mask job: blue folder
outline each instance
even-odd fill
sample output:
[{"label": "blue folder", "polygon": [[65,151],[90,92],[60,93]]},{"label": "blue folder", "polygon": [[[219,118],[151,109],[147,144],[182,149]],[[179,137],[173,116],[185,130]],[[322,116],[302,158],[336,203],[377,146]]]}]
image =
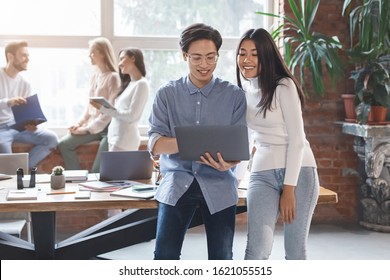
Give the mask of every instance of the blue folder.
[{"label": "blue folder", "polygon": [[15,119],[15,124],[10,126],[10,127],[19,131],[25,130],[25,125],[30,123],[39,124],[47,121],[47,120],[42,111],[37,94],[35,94],[26,98],[27,102],[26,104],[18,105],[12,107],[12,111]]}]

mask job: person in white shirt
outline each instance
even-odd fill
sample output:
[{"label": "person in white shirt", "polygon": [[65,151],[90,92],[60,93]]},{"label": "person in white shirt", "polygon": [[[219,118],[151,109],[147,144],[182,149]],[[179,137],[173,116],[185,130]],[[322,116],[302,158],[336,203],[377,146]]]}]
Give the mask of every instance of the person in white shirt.
[{"label": "person in white shirt", "polygon": [[15,122],[12,110],[12,106],[17,106],[26,103],[26,98],[31,95],[31,84],[21,76],[20,72],[27,70],[29,60],[28,43],[25,41],[17,41],[6,44],[5,51],[7,64],[4,68],[0,68],[0,153],[12,153],[12,143],[16,142],[32,144],[33,148],[29,152],[29,169],[36,167],[40,161],[50,154],[52,150],[56,148],[58,141],[57,135],[53,131],[38,127],[36,123],[32,122],[25,125],[25,129],[21,131],[10,128]]},{"label": "person in white shirt", "polygon": [[250,181],[247,195],[248,217],[248,236],[245,259],[268,259],[272,250],[274,230],[279,214],[284,225],[285,259],[307,259],[306,246],[312,216],[317,202],[319,191],[319,180],[314,156],[305,135],[302,114],[302,108],[304,104],[304,94],[301,87],[288,68],[270,34],[265,29],[249,29],[242,37],[237,48],[237,84],[245,90],[247,101],[247,118],[248,126],[252,133],[254,144]]},{"label": "person in white shirt", "polygon": [[[63,137],[58,146],[63,158],[65,164],[65,168],[69,170],[76,170],[81,169],[80,163],[77,156],[76,149],[80,146],[95,141],[100,141],[99,147],[92,167],[90,171],[94,173],[99,172],[100,162],[100,151],[108,151],[107,136],[107,132],[108,126],[111,120],[110,116],[102,114],[92,106],[88,104],[82,117],[78,123],[74,124],[69,127],[69,134]],[[94,97],[98,96],[105,97],[112,105],[119,89],[120,81],[119,75],[117,71],[117,64],[113,48],[111,43],[107,38],[99,37],[89,41],[89,47],[91,63],[96,66],[96,71],[91,79],[89,96]]]},{"label": "person in white shirt", "polygon": [[143,54],[141,50],[136,48],[130,48],[119,51],[119,73],[121,80],[121,88],[115,100],[115,109],[105,107],[94,101],[90,101],[90,104],[96,108],[102,113],[113,117],[108,128],[108,137],[109,151],[131,151],[138,150],[141,141],[138,124],[143,112],[149,96],[149,84],[145,77],[146,73]]}]

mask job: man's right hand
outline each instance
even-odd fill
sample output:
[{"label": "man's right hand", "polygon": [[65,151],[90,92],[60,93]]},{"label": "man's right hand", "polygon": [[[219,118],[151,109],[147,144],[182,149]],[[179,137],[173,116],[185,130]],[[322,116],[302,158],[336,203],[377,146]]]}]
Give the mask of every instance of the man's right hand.
[{"label": "man's right hand", "polygon": [[11,107],[19,105],[26,104],[27,102],[25,98],[21,97],[14,97],[16,98],[12,98],[8,100],[7,104],[10,108]]}]

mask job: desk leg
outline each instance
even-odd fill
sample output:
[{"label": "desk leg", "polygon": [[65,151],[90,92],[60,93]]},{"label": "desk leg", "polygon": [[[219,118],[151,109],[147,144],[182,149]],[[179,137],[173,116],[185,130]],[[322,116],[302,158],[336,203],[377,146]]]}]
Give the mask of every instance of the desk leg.
[{"label": "desk leg", "polygon": [[55,212],[31,212],[32,219],[33,231],[33,235],[36,257],[38,259],[54,259],[55,255],[55,216],[56,218]]}]

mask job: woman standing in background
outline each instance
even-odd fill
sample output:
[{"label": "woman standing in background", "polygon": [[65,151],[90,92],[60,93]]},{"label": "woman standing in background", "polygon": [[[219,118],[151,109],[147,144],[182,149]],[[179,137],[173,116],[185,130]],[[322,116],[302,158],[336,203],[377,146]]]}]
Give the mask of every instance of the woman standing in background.
[{"label": "woman standing in background", "polygon": [[[91,172],[95,173],[99,172],[100,160],[100,151],[108,151],[107,136],[107,128],[111,118],[109,115],[103,115],[92,106],[88,105],[83,116],[79,122],[69,127],[69,134],[63,137],[59,144],[59,148],[63,157],[66,169],[74,170],[81,169],[76,153],[76,149],[80,146],[96,140],[100,141],[99,148],[95,158]],[[91,78],[89,97],[101,96],[113,103],[119,88],[120,82],[119,76],[116,69],[116,61],[112,45],[108,39],[100,37],[89,42],[90,56],[92,65],[96,65],[96,72]]]},{"label": "woman standing in background", "polygon": [[119,52],[119,73],[121,80],[121,86],[118,94],[115,100],[115,109],[111,108],[107,108],[94,101],[90,101],[91,105],[100,110],[100,112],[113,118],[112,119],[108,129],[108,137],[109,151],[127,151],[138,150],[141,141],[138,126],[139,121],[141,117],[149,96],[149,84],[145,77],[146,73],[143,54],[141,50],[136,48],[128,48]]},{"label": "woman standing in background", "polygon": [[[250,29],[242,36],[237,51],[237,84],[245,90],[247,101],[247,118],[248,126],[252,133],[255,147],[247,196],[248,216],[248,236],[245,259],[268,259],[272,250],[275,226],[280,213],[284,226],[285,259],[306,259],[306,244],[313,212],[317,202],[319,191],[319,181],[314,156],[305,135],[302,114],[302,107],[304,103],[304,94],[299,84],[289,70],[282,58],[270,34],[265,29]],[[241,76],[245,79],[246,83],[241,83]]]}]

